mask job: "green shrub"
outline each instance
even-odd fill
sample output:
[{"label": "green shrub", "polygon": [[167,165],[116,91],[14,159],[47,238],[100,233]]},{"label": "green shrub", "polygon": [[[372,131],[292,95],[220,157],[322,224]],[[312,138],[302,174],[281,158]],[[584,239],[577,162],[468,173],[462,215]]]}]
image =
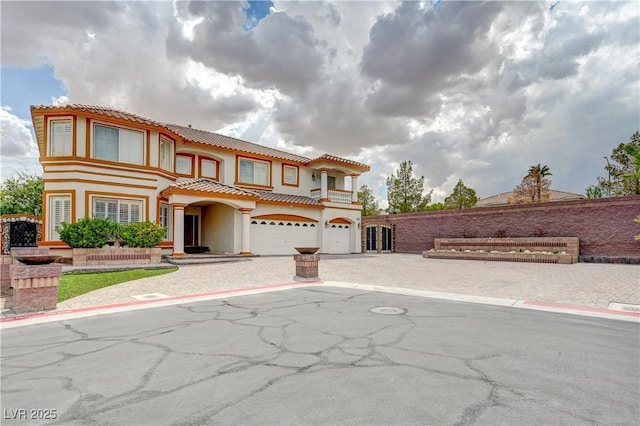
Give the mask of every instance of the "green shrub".
[{"label": "green shrub", "polygon": [[151,222],[148,221],[144,222],[140,222],[132,223],[125,227],[122,232],[122,237],[128,247],[155,247],[163,239],[166,232],[165,228],[162,228]]},{"label": "green shrub", "polygon": [[60,240],[64,242],[72,248],[98,248],[103,246],[110,240],[113,229],[113,222],[106,219],[96,218],[84,218],[72,224],[63,222],[59,231]]}]

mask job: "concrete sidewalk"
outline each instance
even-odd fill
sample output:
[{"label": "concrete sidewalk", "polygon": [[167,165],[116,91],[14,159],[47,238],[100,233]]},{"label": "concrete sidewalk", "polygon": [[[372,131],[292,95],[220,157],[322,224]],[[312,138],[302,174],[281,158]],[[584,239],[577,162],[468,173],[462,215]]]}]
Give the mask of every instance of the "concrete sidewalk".
[{"label": "concrete sidewalk", "polygon": [[[404,254],[374,255],[323,256],[319,266],[320,278],[326,282],[339,282],[385,288],[400,288],[459,295],[586,307],[611,310],[613,304],[640,305],[640,266],[581,263],[570,265],[488,262],[456,260],[423,259],[420,255]],[[183,266],[176,272],[124,283],[94,291],[58,304],[58,310],[68,310],[152,300],[293,282],[295,267],[293,259],[288,256],[250,258],[228,263]]]}]

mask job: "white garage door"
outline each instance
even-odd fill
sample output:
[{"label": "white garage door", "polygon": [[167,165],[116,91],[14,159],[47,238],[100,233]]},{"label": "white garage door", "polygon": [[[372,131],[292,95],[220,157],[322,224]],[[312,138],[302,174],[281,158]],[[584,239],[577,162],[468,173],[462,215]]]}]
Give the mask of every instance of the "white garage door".
[{"label": "white garage door", "polygon": [[277,220],[261,220],[257,219],[251,221],[250,238],[251,250],[254,254],[271,255],[296,254],[295,247],[318,247],[317,239],[318,227],[317,223]]},{"label": "white garage door", "polygon": [[335,224],[331,224],[328,230],[328,253],[339,254],[350,253],[350,238],[351,232],[350,225],[346,224],[337,224],[333,223]]}]

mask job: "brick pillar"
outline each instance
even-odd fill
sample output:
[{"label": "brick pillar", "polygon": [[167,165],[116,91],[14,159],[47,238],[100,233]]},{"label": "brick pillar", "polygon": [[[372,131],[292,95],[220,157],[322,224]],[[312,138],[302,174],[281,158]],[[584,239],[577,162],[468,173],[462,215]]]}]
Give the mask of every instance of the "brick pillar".
[{"label": "brick pillar", "polygon": [[46,265],[11,265],[9,273],[11,278],[11,285],[13,288],[13,309],[15,313],[21,313],[55,309],[57,304],[57,294],[59,279],[62,273],[62,264],[48,264]]},{"label": "brick pillar", "polygon": [[318,265],[320,258],[320,254],[295,254],[294,258],[296,265],[296,276],[294,276],[294,280],[299,281],[315,281],[319,280],[318,273]]}]

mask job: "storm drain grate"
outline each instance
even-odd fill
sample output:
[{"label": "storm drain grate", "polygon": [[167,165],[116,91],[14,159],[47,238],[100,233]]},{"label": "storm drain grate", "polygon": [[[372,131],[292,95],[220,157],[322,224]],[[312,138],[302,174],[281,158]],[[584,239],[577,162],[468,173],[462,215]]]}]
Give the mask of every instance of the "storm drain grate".
[{"label": "storm drain grate", "polygon": [[404,314],[408,311],[407,310],[403,308],[393,307],[383,306],[379,306],[381,307],[375,307],[370,309],[369,311],[373,313],[387,315],[400,315]]},{"label": "storm drain grate", "polygon": [[131,297],[138,300],[148,300],[164,298],[170,297],[166,295],[161,293],[150,293],[148,294],[137,295],[131,296]]},{"label": "storm drain grate", "polygon": [[640,312],[640,305],[631,304],[623,303],[612,302],[608,305],[608,309],[613,310],[623,311]]}]

